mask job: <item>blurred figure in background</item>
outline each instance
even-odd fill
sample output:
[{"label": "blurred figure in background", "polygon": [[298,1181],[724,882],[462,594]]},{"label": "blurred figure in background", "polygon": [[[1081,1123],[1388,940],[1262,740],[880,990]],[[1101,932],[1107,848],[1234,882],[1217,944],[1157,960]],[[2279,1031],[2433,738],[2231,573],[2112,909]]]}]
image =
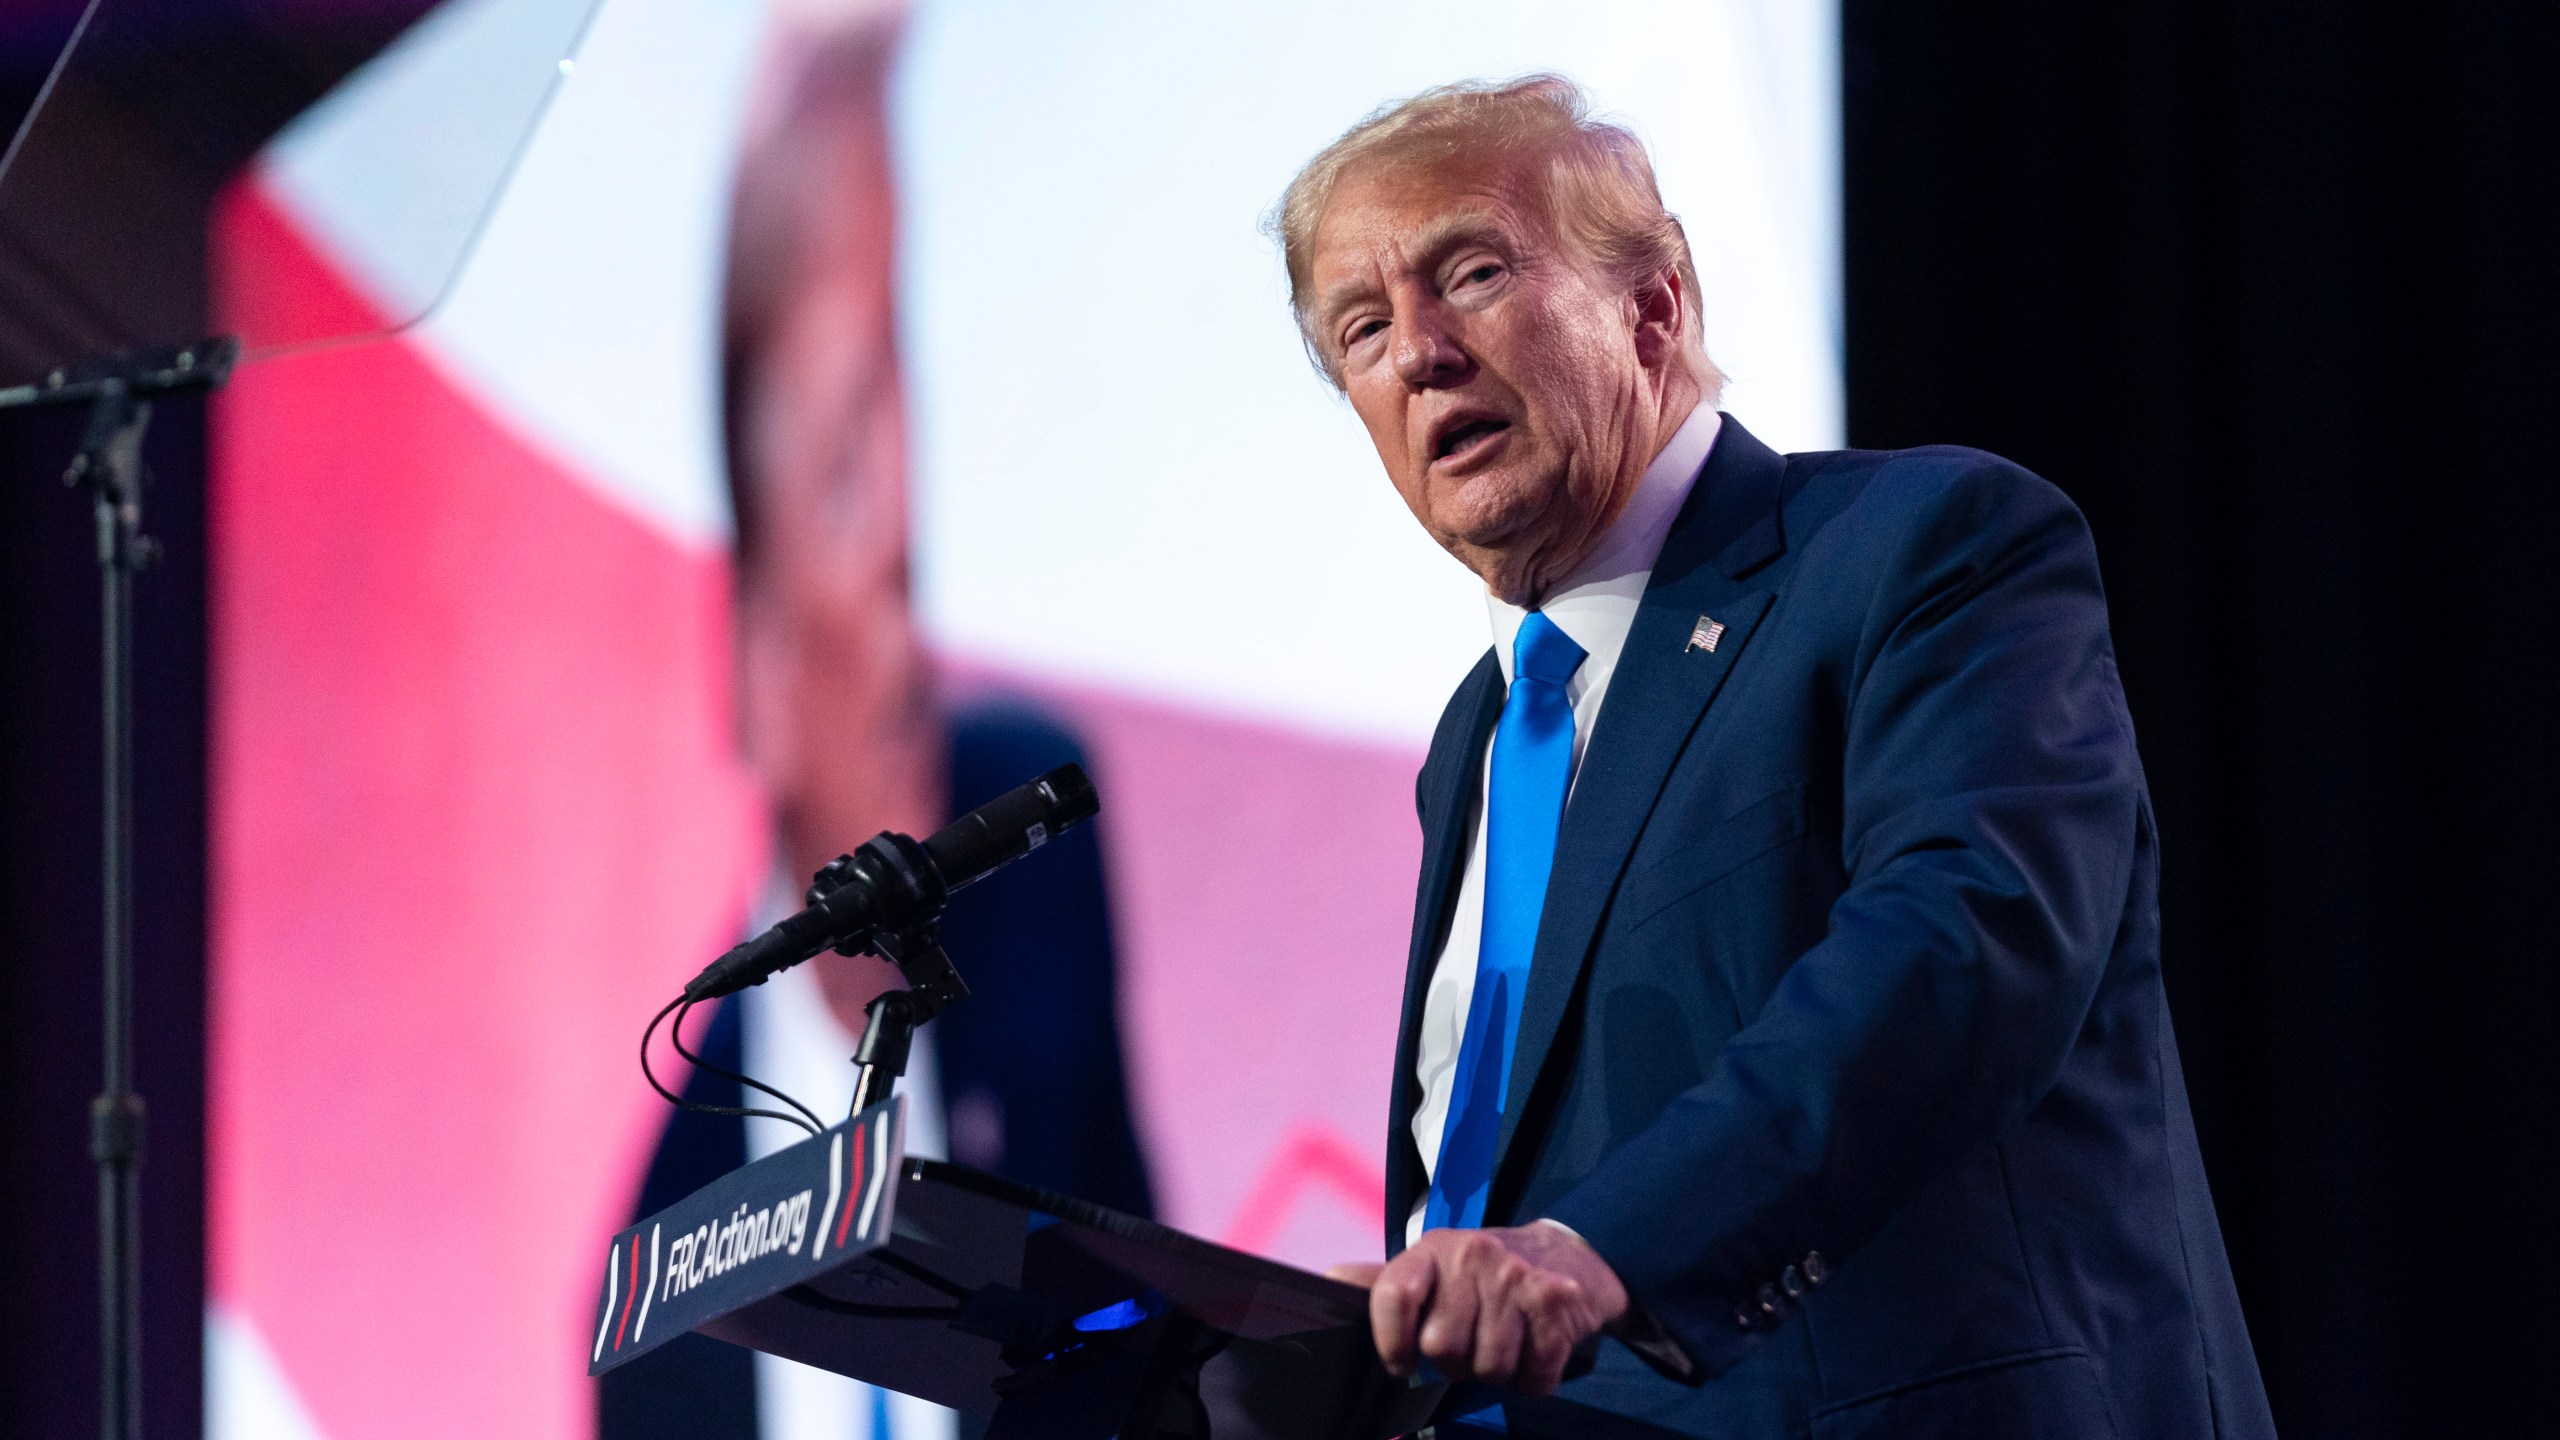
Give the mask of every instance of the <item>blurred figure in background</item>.
[{"label": "blurred figure in background", "polygon": [[[778,17],[744,132],[731,227],[722,383],[736,538],[737,718],[742,744],[771,801],[778,866],[753,928],[787,913],[812,871],[884,828],[918,834],[1081,752],[1061,726],[1021,704],[938,708],[910,600],[904,420],[894,301],[895,210],[884,93],[898,33],[894,9],[858,6],[853,14]],[[909,1147],[1144,1216],[1152,1210],[1148,1178],[1130,1117],[1116,1010],[1115,962],[1097,826],[1086,826],[956,899],[945,920],[944,941],[974,993],[920,1032],[907,1081]],[[600,1433],[607,1440],[780,1440],[953,1437],[964,1422],[932,1406],[701,1337],[687,1337],[601,1381]],[[827,956],[723,1003],[696,1042],[708,1060],[791,1091],[835,1122],[851,1094],[851,1049],[870,999],[898,979],[883,960]],[[648,1214],[801,1134],[777,1123],[677,1112],[664,1129],[634,1213]],[[741,1087],[701,1071],[685,1091],[697,1103],[738,1106]]]}]

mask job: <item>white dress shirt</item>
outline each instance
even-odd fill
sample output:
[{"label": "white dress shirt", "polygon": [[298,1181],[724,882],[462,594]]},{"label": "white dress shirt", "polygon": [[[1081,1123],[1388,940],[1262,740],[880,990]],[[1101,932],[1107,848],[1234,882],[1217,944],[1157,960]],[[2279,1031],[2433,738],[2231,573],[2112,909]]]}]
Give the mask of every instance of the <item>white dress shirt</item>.
[{"label": "white dress shirt", "polygon": [[[1702,468],[1721,426],[1715,406],[1701,402],[1650,464],[1633,494],[1592,553],[1538,608],[1586,652],[1565,690],[1575,718],[1570,772],[1576,777],[1612,674],[1664,540]],[[1490,737],[1482,760],[1476,812],[1447,938],[1435,960],[1417,1039],[1416,1074],[1422,1097],[1410,1123],[1427,1175],[1436,1170],[1478,965],[1485,891],[1486,809],[1482,797],[1490,791]],[[1528,612],[1487,593],[1494,649],[1507,690],[1512,674],[1514,639]],[[1408,1245],[1422,1233],[1426,1196],[1415,1203],[1406,1227]]]}]

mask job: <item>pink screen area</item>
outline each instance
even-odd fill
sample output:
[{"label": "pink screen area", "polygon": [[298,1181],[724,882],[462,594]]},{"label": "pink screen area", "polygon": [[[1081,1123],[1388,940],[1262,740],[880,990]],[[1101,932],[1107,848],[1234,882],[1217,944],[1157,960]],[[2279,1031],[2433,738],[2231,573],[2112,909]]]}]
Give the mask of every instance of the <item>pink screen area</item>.
[{"label": "pink screen area", "polygon": [[[454,381],[414,337],[286,358],[244,369],[217,403],[214,466],[214,976],[211,1119],[213,1302],[254,1327],[300,1402],[328,1437],[590,1434],[591,1384],[583,1376],[608,1232],[624,1218],[663,1110],[636,1073],[634,1047],[647,1016],[735,933],[766,863],[760,806],[730,744],[726,559],[641,523]],[[1387,1083],[1419,842],[1411,802],[1416,753],[1360,747],[1069,684],[1037,685],[947,657],[951,689],[1030,689],[1081,731],[1105,801],[1134,1097],[1166,1219],[1194,1232],[1310,1265],[1378,1254]],[[380,317],[280,209],[246,186],[225,204],[216,244],[224,326],[290,333],[372,328]]]}]

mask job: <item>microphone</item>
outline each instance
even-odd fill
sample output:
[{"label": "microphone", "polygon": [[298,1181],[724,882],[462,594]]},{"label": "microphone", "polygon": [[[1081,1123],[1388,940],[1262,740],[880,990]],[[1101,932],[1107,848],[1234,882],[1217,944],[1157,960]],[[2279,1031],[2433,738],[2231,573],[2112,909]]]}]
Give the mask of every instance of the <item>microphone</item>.
[{"label": "microphone", "polygon": [[903,834],[884,832],[818,871],[807,894],[805,908],[719,957],[684,987],[683,999],[696,1003],[738,992],[830,948],[847,955],[887,947],[902,961],[907,939],[937,919],[951,896],[1097,814],[1099,799],[1081,767],[1070,763],[974,809],[921,843]]}]

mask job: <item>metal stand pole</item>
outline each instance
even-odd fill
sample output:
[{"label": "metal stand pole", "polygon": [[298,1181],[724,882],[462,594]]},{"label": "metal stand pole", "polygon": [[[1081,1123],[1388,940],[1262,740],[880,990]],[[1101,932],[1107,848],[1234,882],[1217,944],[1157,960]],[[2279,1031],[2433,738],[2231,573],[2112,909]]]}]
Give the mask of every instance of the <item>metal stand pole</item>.
[{"label": "metal stand pole", "polygon": [[883,992],[866,1006],[867,1024],[853,1060],[858,1068],[851,1114],[856,1115],[889,1096],[907,1066],[914,1030],[934,1017],[950,1004],[967,996],[968,990],[940,943],[935,925],[928,923],[906,934],[875,936],[873,948],[896,964],[911,988]]},{"label": "metal stand pole", "polygon": [[98,1167],[101,1434],[108,1440],[140,1440],[140,1171],[144,1156],[144,1105],[133,1089],[132,874],[132,705],[133,575],[153,561],[157,547],[141,533],[142,445],[152,406],[121,384],[110,384],[93,398],[87,437],[65,480],[92,487],[102,588],[103,962],[103,1088],[91,1105],[91,1153]]},{"label": "metal stand pole", "polygon": [[103,948],[103,1086],[91,1106],[90,1149],[98,1170],[101,1433],[105,1440],[140,1440],[140,1170],[144,1159],[145,1106],[133,1086],[132,854],[133,576],[154,563],[159,547],[142,532],[144,474],[141,451],[155,395],[212,388],[226,381],[240,355],[237,337],[220,336],[185,345],[99,358],[53,371],[39,382],[0,389],[0,409],[86,404],[89,418],[81,447],[64,477],[67,484],[88,486],[93,493],[102,605]]},{"label": "metal stand pole", "polygon": [[908,1062],[913,1031],[918,1021],[915,999],[910,991],[892,990],[877,996],[866,1008],[867,1024],[856,1053],[857,1079],[849,1116],[858,1114],[891,1095]]}]

